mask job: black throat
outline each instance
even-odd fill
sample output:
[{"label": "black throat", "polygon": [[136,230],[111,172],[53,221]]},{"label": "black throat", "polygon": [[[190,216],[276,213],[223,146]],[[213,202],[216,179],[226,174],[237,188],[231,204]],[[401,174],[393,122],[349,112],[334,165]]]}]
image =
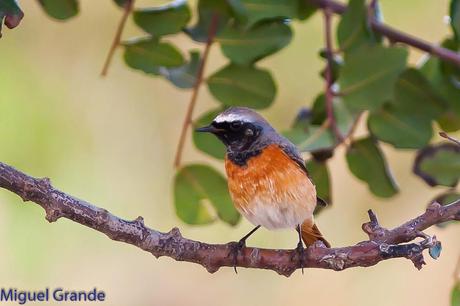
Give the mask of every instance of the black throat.
[{"label": "black throat", "polygon": [[263,151],[260,149],[256,149],[254,150],[245,150],[241,152],[236,152],[228,151],[227,154],[228,159],[235,164],[239,166],[246,166],[249,159],[258,155]]}]

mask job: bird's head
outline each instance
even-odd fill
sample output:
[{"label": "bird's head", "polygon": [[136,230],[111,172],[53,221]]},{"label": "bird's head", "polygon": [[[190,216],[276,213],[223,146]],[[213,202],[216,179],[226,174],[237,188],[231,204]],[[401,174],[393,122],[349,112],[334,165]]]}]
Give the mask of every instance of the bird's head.
[{"label": "bird's head", "polygon": [[215,118],[210,125],[196,129],[197,132],[208,132],[213,134],[221,140],[226,146],[229,151],[238,152],[249,150],[256,148],[260,145],[267,144],[267,134],[276,133],[270,125],[264,118],[254,111],[248,108],[242,107],[233,107],[224,111]]}]

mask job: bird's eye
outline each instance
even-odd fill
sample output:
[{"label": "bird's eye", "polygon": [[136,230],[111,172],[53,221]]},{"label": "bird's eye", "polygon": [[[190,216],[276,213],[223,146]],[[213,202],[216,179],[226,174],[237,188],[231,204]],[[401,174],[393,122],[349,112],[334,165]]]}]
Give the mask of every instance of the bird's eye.
[{"label": "bird's eye", "polygon": [[230,128],[235,131],[239,130],[242,126],[243,125],[241,121],[234,121],[230,123]]},{"label": "bird's eye", "polygon": [[250,128],[247,128],[245,131],[245,136],[250,137],[252,137],[254,135],[254,131]]}]

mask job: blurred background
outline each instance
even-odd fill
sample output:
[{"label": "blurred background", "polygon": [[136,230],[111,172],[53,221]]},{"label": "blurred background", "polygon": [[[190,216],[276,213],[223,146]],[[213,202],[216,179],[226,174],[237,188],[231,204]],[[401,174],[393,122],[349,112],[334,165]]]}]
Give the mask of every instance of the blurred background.
[{"label": "blurred background", "polygon": [[[178,225],[185,237],[215,243],[223,243],[238,239],[253,227],[245,219],[233,228],[219,221],[209,226],[192,226],[184,224],[176,217],[172,200],[173,159],[182,123],[191,92],[177,89],[163,79],[150,77],[128,68],[122,61],[121,50],[117,51],[107,78],[98,76],[122,12],[110,1],[81,0],[80,15],[64,23],[52,20],[43,13],[36,1],[20,1],[26,16],[21,25],[13,30],[4,29],[0,44],[0,160],[36,177],[49,176],[55,187],[102,207],[123,218],[133,219],[140,215],[144,217],[146,225],[165,232]],[[443,244],[442,256],[435,262],[427,256],[427,264],[420,272],[406,259],[384,261],[373,267],[349,269],[341,272],[307,269],[304,276],[298,271],[288,279],[270,271],[240,269],[237,276],[230,267],[211,274],[196,264],[175,262],[169,258],[156,259],[149,254],[129,245],[112,241],[101,234],[64,219],[50,225],[44,218],[44,211],[37,205],[21,202],[19,197],[0,189],[0,284],[4,287],[15,287],[29,290],[59,287],[80,290],[96,287],[106,292],[108,305],[287,305],[323,304],[344,305],[449,305],[453,273],[460,250],[458,225],[442,229],[432,227],[425,232],[437,235]],[[443,189],[431,188],[411,173],[414,152],[397,151],[384,144],[388,160],[401,189],[399,194],[389,200],[377,199],[348,171],[342,148],[331,161],[334,205],[319,216],[320,229],[334,246],[345,246],[366,239],[360,225],[367,220],[367,209],[371,208],[377,213],[383,226],[392,227],[421,213],[429,201]],[[270,67],[278,84],[278,94],[274,105],[262,114],[280,130],[287,128],[300,107],[309,105],[324,86],[319,74],[323,64],[316,52],[323,46],[322,16],[318,14],[306,22],[294,24],[294,39],[288,47],[260,62],[261,66]],[[448,7],[448,0],[413,0],[399,1],[381,0],[386,23],[433,42],[441,40],[449,30],[444,20]],[[248,240],[249,245],[277,248],[295,248],[297,236],[294,231],[269,232],[262,230]],[[183,161],[198,161],[213,164],[222,170],[224,165],[196,151],[188,137]],[[216,104],[204,85],[201,90],[195,116]],[[207,71],[214,71],[226,63],[219,48],[213,47]],[[185,50],[192,46],[203,48],[183,35],[172,40]],[[142,34],[129,20],[123,38]],[[165,1],[138,0],[136,6],[160,4]],[[415,64],[422,54],[411,49],[411,62]]]}]

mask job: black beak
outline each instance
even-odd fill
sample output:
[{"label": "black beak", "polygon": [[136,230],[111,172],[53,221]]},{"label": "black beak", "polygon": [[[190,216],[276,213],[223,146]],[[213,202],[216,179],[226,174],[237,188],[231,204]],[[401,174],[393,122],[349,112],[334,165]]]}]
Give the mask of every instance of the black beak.
[{"label": "black beak", "polygon": [[216,133],[224,131],[222,130],[224,129],[219,129],[217,128],[212,125],[207,125],[209,126],[206,126],[195,129],[196,132],[206,132],[215,134]]}]

